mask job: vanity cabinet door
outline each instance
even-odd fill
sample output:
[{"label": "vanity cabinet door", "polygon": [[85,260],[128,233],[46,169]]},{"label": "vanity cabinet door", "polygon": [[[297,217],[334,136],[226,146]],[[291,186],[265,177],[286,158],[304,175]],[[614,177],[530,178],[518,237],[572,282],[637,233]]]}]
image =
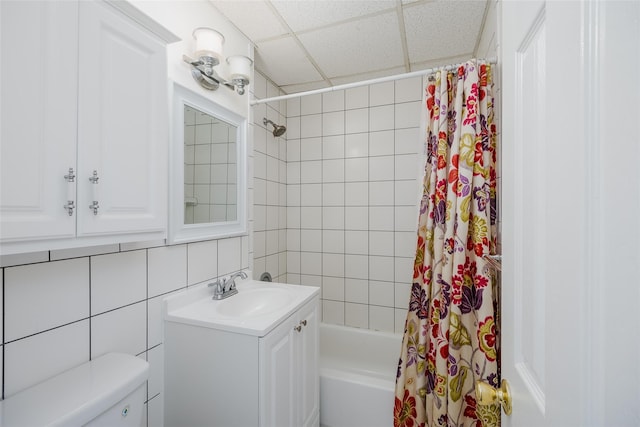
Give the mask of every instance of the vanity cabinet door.
[{"label": "vanity cabinet door", "polygon": [[297,365],[297,348],[298,332],[294,329],[298,324],[298,317],[294,314],[274,330],[260,340],[261,367],[260,422],[260,427],[300,427],[296,420],[297,400],[295,382],[298,378]]},{"label": "vanity cabinet door", "polygon": [[67,183],[64,177],[71,168],[76,169],[78,4],[74,2],[36,2],[0,1],[0,93],[0,133],[0,242],[5,243],[37,238],[49,239],[74,237],[75,233],[75,208],[71,216],[63,207],[69,198],[75,202],[75,183]]},{"label": "vanity cabinet door", "polygon": [[[167,157],[168,143],[168,117],[165,43],[123,16],[121,12],[104,3],[80,1],[80,5],[79,74],[78,145],[78,173],[79,177],[78,202],[81,213],[78,217],[78,236],[157,231],[166,231],[168,171]],[[90,182],[95,170],[98,179],[97,183]],[[95,210],[89,207],[95,202],[99,205]]]},{"label": "vanity cabinet door", "polygon": [[301,329],[298,338],[299,365],[297,374],[298,382],[300,388],[298,394],[300,401],[298,407],[300,412],[298,416],[300,421],[299,425],[303,427],[317,427],[319,424],[319,369],[318,364],[319,360],[319,335],[318,302],[316,298],[314,301],[302,308],[299,316]]},{"label": "vanity cabinet door", "polygon": [[319,427],[319,394],[318,353],[319,349],[318,298],[314,298],[261,340],[261,423],[261,427]]}]

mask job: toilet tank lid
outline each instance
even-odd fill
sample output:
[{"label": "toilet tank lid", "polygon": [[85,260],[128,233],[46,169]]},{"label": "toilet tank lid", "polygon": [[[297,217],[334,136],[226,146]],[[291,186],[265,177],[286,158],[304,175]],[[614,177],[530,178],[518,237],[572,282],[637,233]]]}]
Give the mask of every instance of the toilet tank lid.
[{"label": "toilet tank lid", "polygon": [[48,426],[83,425],[107,410],[135,390],[147,380],[149,372],[149,363],[132,355],[118,353],[109,353],[71,369],[22,391],[0,402],[0,426]]}]

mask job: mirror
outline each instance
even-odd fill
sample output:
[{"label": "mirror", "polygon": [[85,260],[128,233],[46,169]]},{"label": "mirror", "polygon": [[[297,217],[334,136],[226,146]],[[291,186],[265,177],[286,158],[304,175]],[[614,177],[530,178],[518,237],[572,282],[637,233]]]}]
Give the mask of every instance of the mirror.
[{"label": "mirror", "polygon": [[169,243],[177,243],[218,238],[246,234],[246,129],[247,123],[245,118],[184,87],[174,83],[170,176]]},{"label": "mirror", "polygon": [[236,140],[237,127],[205,112],[199,110],[189,105],[184,105],[184,203],[185,209],[184,224],[195,224],[233,221],[237,219],[236,190]]}]

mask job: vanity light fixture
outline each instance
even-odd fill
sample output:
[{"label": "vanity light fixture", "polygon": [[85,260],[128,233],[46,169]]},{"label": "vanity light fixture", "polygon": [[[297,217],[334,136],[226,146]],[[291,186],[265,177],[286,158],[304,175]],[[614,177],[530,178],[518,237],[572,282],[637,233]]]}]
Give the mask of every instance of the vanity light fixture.
[{"label": "vanity light fixture", "polygon": [[207,27],[198,27],[193,32],[193,36],[196,42],[194,55],[196,59],[183,54],[183,60],[192,66],[191,73],[193,78],[204,88],[210,90],[217,90],[221,84],[233,90],[234,89],[242,96],[245,92],[245,86],[249,85],[250,79],[251,67],[253,62],[250,58],[240,55],[231,56],[226,59],[231,77],[228,80],[220,76],[214,69],[222,61],[223,57],[222,47],[224,43],[224,36],[219,32]]}]

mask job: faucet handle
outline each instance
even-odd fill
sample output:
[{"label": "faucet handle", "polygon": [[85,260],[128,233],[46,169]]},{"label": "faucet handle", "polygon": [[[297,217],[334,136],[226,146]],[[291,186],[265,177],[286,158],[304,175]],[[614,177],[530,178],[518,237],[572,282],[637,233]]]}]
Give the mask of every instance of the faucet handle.
[{"label": "faucet handle", "polygon": [[207,286],[210,287],[214,287],[214,296],[218,295],[222,295],[224,292],[224,280],[222,283],[219,278],[216,281],[208,284]]}]

